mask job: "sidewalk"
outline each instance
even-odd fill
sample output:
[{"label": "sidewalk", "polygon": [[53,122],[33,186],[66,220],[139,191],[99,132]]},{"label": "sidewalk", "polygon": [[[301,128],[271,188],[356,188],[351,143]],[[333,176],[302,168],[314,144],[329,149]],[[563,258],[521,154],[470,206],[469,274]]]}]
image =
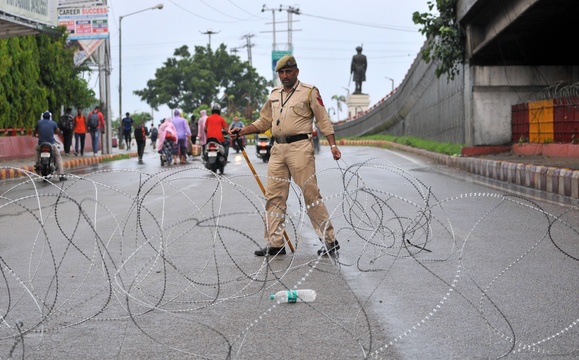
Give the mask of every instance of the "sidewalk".
[{"label": "sidewalk", "polygon": [[[63,164],[65,174],[68,169],[75,168],[100,163],[106,160],[122,159],[127,156],[132,157],[137,157],[137,151],[130,151],[120,150],[117,148],[113,148],[112,154],[108,154],[104,155],[100,154],[96,156],[91,155],[79,156],[66,156],[62,153]],[[19,159],[4,160],[0,161],[0,180],[12,179],[24,176],[24,171],[31,172],[35,172],[34,169],[35,157],[24,157]]]},{"label": "sidewalk", "polygon": [[[568,197],[579,200],[579,157],[547,157],[538,155],[530,156],[523,156],[507,152],[498,154],[493,154],[465,157],[440,154],[380,140],[339,140],[338,145],[343,146],[385,146],[423,156],[437,163],[489,178]],[[89,156],[80,157],[72,156],[63,156],[65,174],[67,169],[99,163],[106,159],[121,158],[125,156],[136,157],[138,153],[113,148],[113,153],[109,155]],[[0,162],[0,180],[15,178],[22,176],[22,170],[33,172],[34,158],[27,157]],[[321,140],[322,144],[327,144],[326,140]]]}]

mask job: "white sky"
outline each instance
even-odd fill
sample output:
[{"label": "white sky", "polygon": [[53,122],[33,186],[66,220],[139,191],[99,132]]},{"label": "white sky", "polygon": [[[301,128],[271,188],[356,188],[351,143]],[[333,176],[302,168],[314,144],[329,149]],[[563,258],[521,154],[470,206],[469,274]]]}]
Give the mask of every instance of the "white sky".
[{"label": "white sky", "polygon": [[[321,0],[287,3],[278,1],[226,0],[108,0],[112,58],[111,91],[111,105],[114,119],[119,115],[118,71],[119,65],[119,16],[123,16],[122,27],[122,56],[123,112],[151,112],[151,108],[131,92],[145,87],[147,82],[172,54],[176,48],[186,45],[192,50],[195,45],[206,46],[210,37],[204,33],[210,29],[217,34],[210,35],[213,50],[222,42],[230,49],[240,47],[238,54],[243,62],[248,59],[247,48],[241,48],[246,42],[244,35],[252,34],[252,64],[260,75],[269,80],[273,77],[271,66],[271,54],[273,42],[272,8],[277,10],[282,4],[283,12],[275,11],[276,25],[276,39],[278,50],[286,50],[288,35],[288,7],[299,8],[301,15],[293,15],[293,41],[294,53],[300,69],[300,81],[318,86],[332,120],[336,121],[336,103],[330,99],[334,95],[347,95],[347,87],[353,93],[355,83],[350,82],[350,65],[356,46],[362,45],[368,60],[367,80],[362,86],[363,93],[370,94],[371,106],[391,92],[393,78],[395,88],[403,80],[425,39],[418,31],[419,27],[412,22],[412,12],[428,12],[427,0],[361,0],[357,1]],[[155,121],[170,115],[170,109],[164,106],[152,114]],[[151,7],[163,2],[163,9],[150,10],[125,16]],[[98,96],[98,83],[96,72],[90,80]],[[345,117],[345,106],[341,105],[340,120]],[[267,10],[262,12],[264,4]]]}]

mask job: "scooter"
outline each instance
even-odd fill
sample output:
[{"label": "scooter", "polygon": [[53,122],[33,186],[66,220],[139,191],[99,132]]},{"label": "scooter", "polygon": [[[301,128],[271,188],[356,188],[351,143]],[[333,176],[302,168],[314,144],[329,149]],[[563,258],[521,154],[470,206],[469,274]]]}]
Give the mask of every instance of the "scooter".
[{"label": "scooter", "polygon": [[221,175],[222,174],[227,163],[227,150],[217,139],[213,138],[209,138],[206,143],[205,147],[204,160],[204,164],[206,168],[216,173],[218,169]]},{"label": "scooter", "polygon": [[258,158],[262,159],[265,164],[269,161],[272,144],[271,145],[271,140],[269,137],[265,136],[259,136],[256,140],[256,154]]},{"label": "scooter", "polygon": [[53,174],[56,168],[56,159],[53,153],[52,145],[48,142],[44,142],[40,144],[40,162],[36,164],[35,169],[38,174],[42,176],[46,179]]},{"label": "scooter", "polygon": [[[230,148],[232,148],[238,153],[243,149],[239,147],[237,140],[230,139]],[[243,146],[245,149],[246,144],[246,140],[245,136],[243,136],[241,137]]]}]

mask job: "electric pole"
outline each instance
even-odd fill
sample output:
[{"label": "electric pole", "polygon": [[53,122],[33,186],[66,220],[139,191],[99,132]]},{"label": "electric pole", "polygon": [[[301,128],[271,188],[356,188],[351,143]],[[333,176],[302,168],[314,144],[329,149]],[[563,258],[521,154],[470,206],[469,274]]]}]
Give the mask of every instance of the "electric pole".
[{"label": "electric pole", "polygon": [[293,31],[301,31],[299,30],[293,30],[292,24],[293,24],[292,14],[300,15],[300,11],[299,8],[295,8],[291,6],[287,8],[288,18],[288,50],[292,52],[293,54],[293,44],[292,35]]},{"label": "electric pole", "polygon": [[252,44],[251,42],[251,38],[255,36],[254,34],[247,34],[242,37],[246,39],[246,44],[241,47],[247,47],[248,55],[248,61],[250,66],[252,66],[252,56],[251,47],[252,47],[256,44]]},{"label": "electric pole", "polygon": [[[273,51],[277,50],[276,37],[276,26],[275,13],[276,9],[274,8],[267,8],[265,4],[264,4],[261,11],[263,11],[262,12],[271,10],[272,11],[273,23],[272,21],[273,27]],[[281,4],[278,10],[278,11],[282,12],[282,6]]]},{"label": "electric pole", "polygon": [[[299,30],[293,30],[293,24],[294,20],[292,18],[292,14],[300,15],[300,10],[296,7],[291,7],[284,8],[282,4],[278,9],[274,8],[267,8],[266,5],[263,5],[262,12],[267,11],[272,11],[273,23],[273,31],[261,31],[264,32],[273,32],[273,41],[272,60],[274,60],[274,63],[281,58],[284,54],[293,54],[293,42],[292,35],[294,31],[301,31]],[[275,11],[288,11],[288,21],[287,19],[288,26],[287,30],[277,30],[276,27]],[[288,35],[287,50],[283,51],[278,51],[278,45],[276,39],[276,32],[282,32],[287,31]],[[274,81],[278,78],[272,68]]]}]

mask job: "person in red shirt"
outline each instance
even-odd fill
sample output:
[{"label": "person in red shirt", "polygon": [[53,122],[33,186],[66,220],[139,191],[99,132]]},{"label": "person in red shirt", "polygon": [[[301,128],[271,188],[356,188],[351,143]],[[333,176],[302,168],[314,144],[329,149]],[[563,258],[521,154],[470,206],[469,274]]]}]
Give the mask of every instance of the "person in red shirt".
[{"label": "person in red shirt", "polygon": [[206,119],[205,124],[205,129],[206,137],[207,141],[212,138],[216,139],[224,146],[225,150],[225,158],[228,159],[229,142],[224,139],[223,131],[228,132],[228,125],[225,120],[220,114],[221,108],[218,104],[214,104],[211,111],[211,115]]},{"label": "person in red shirt", "polygon": [[228,131],[228,126],[224,118],[220,114],[221,109],[219,105],[215,104],[212,108],[210,116],[206,118],[205,127],[205,132],[207,136],[207,139],[214,138],[220,142],[224,144],[225,140],[222,130]]},{"label": "person in red shirt", "polygon": [[82,112],[82,108],[78,107],[77,110],[77,114],[74,119],[74,126],[75,148],[75,156],[79,155],[84,156],[84,151],[86,134],[87,130],[87,123],[86,125],[87,120]]}]

